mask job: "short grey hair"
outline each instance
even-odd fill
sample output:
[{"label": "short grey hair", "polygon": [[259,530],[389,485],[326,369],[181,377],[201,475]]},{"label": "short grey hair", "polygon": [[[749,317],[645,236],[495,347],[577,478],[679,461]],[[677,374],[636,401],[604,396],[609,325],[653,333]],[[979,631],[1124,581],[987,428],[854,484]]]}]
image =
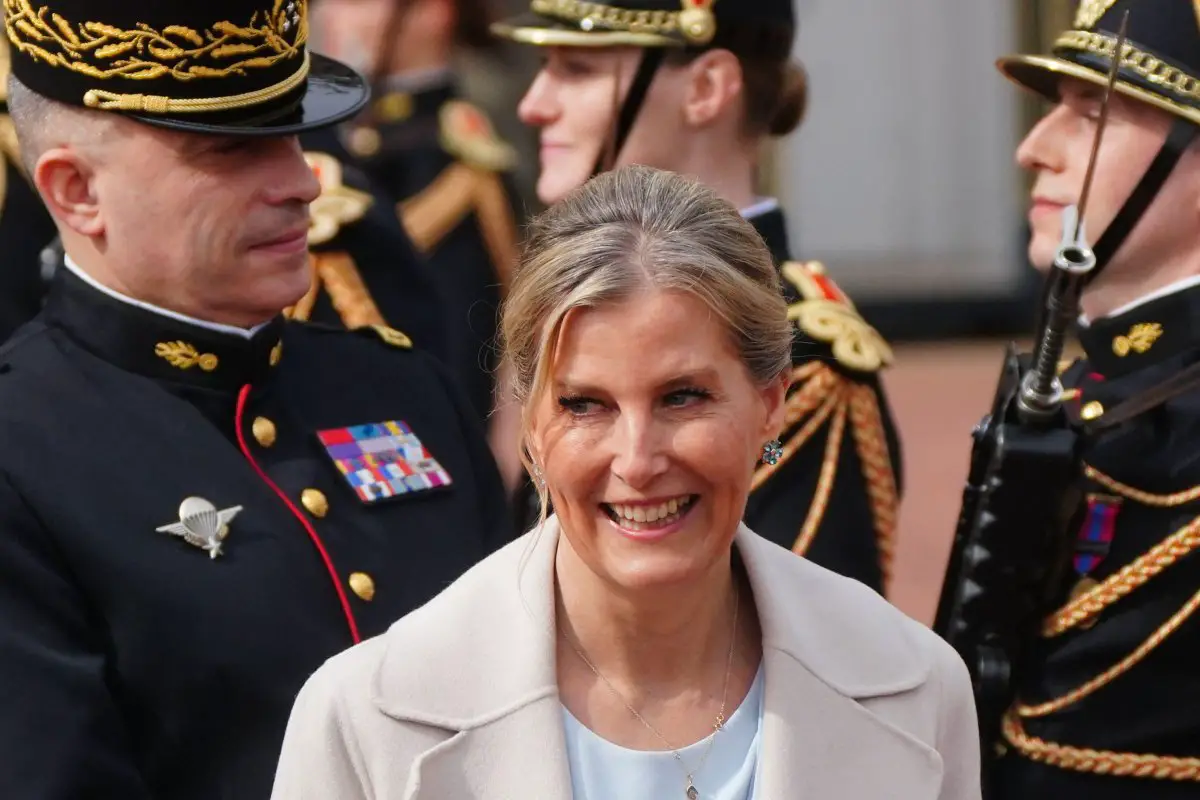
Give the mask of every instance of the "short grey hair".
[{"label": "short grey hair", "polygon": [[69,142],[86,144],[100,141],[111,127],[112,119],[105,113],[68,105],[46,97],[34,91],[10,73],[7,85],[7,106],[19,144],[22,164],[27,173],[31,175],[38,160],[47,149]]}]

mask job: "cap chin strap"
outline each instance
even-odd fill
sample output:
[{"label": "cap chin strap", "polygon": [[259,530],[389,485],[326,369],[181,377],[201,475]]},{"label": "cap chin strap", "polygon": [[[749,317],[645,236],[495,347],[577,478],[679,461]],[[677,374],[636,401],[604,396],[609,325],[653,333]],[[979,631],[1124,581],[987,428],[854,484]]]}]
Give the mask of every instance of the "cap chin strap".
[{"label": "cap chin strap", "polygon": [[1085,280],[1090,284],[1107,265],[1128,237],[1156,196],[1186,150],[1200,133],[1200,126],[1187,120],[1176,118],[1167,139],[1142,178],[1120,210],[1093,247],[1097,264]]},{"label": "cap chin strap", "polygon": [[665,56],[665,49],[660,47],[648,47],[644,49],[631,86],[620,108],[610,148],[605,147],[603,143],[591,176],[595,176],[613,168],[618,161],[622,150],[644,103],[649,89]]}]

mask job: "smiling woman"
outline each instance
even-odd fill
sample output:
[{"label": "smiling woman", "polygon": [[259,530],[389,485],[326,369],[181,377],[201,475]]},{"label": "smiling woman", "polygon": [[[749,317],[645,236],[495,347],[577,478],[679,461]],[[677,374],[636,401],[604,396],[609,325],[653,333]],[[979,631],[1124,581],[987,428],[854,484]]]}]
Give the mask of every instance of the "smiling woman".
[{"label": "smiling woman", "polygon": [[[543,495],[542,525],[484,562],[380,638],[333,659],[308,682],[293,711],[277,776],[275,799],[495,797],[774,800],[799,796],[973,800],[980,796],[975,715],[965,666],[949,646],[859,582],[824,569],[757,535],[740,522],[758,457],[783,424],[791,334],[772,259],[750,223],[708,187],[670,172],[624,166],[593,179],[535,221],[505,308],[503,330],[524,417],[528,465]],[[865,751],[875,769],[861,769]]]}]

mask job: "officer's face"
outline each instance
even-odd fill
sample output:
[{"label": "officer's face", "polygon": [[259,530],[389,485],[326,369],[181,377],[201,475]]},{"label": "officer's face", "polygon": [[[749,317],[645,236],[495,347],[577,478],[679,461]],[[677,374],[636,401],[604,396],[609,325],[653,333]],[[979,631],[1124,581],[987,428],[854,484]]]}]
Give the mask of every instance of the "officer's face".
[{"label": "officer's face", "polygon": [[[1061,215],[1064,207],[1079,201],[1099,117],[1104,88],[1067,78],[1061,83],[1061,101],[1034,127],[1016,152],[1019,165],[1036,173],[1029,216],[1032,232],[1029,255],[1033,264],[1043,270],[1051,266],[1062,236]],[[1172,117],[1150,106],[1114,93],[1085,213],[1087,239],[1094,245],[1132,192],[1165,141]],[[1200,213],[1197,204],[1198,190],[1194,166],[1188,181],[1188,165],[1182,165],[1178,175],[1173,176],[1093,287],[1098,292],[1117,284],[1145,281],[1151,265],[1161,264],[1177,256],[1181,247],[1195,253],[1194,234]],[[1104,309],[1086,309],[1091,316]]]},{"label": "officer's face", "polygon": [[301,298],[310,286],[307,246],[308,204],[319,195],[319,183],[306,163],[296,138],[236,138],[184,134],[126,121],[122,135],[107,148],[94,176],[106,260],[123,290],[137,298],[204,319],[244,326],[260,323]]},{"label": "officer's face", "polygon": [[[541,129],[540,172],[537,188],[538,197],[544,204],[553,204],[590,178],[604,146],[612,139],[617,112],[635,76],[642,53],[638,48],[546,47],[544,64],[518,107],[518,115],[525,124]],[[676,163],[675,149],[681,147],[682,116],[679,100],[680,87],[686,78],[684,71],[662,68],[656,76],[617,164],[638,163],[669,169]]]},{"label": "officer's face", "polygon": [[728,565],[731,542],[744,510],[757,457],[781,421],[785,388],[782,379],[766,388],[755,385],[734,347],[727,327],[701,300],[687,293],[650,290],[620,304],[572,311],[565,320],[547,394],[535,404],[530,433],[531,451],[542,469],[552,501],[576,563],[608,584],[637,589],[694,581]]}]

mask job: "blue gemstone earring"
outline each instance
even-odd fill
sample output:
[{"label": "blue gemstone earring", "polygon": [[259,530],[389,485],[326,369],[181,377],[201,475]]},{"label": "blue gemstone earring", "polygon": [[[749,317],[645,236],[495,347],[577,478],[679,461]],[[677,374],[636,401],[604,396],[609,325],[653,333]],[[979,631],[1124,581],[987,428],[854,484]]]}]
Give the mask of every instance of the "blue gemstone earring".
[{"label": "blue gemstone earring", "polygon": [[763,463],[773,466],[779,463],[783,454],[782,444],[777,438],[764,444],[762,459]]}]

